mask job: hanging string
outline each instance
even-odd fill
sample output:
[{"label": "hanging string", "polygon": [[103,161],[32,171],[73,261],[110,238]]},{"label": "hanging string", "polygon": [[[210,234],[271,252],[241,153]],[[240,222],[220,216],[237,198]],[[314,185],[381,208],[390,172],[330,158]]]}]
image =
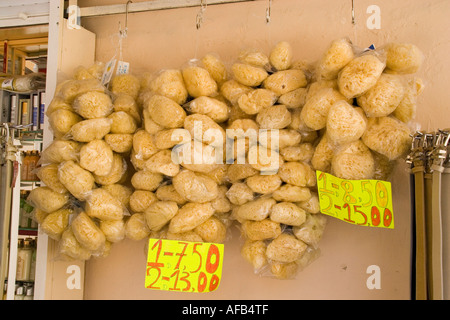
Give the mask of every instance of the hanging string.
[{"label": "hanging string", "polygon": [[197,31],[195,41],[195,46],[194,59],[197,59],[198,50],[200,34],[200,29],[203,23],[203,19],[207,6],[206,0],[201,0],[201,4],[200,2],[201,7],[196,17],[196,27]]},{"label": "hanging string", "polygon": [[358,26],[356,22],[355,9],[354,4],[354,0],[351,0],[351,18],[353,29],[353,42],[354,44],[358,44],[357,33]]},{"label": "hanging string", "polygon": [[201,26],[203,22],[203,17],[204,13],[206,10],[207,5],[206,0],[201,0],[201,8],[196,17],[196,26],[197,30],[200,29]]},{"label": "hanging string", "polygon": [[267,9],[266,7],[266,23],[269,24],[271,19],[271,10],[272,0],[269,0],[269,5]]},{"label": "hanging string", "polygon": [[271,14],[272,0],[268,0],[268,6],[266,9],[265,22],[266,20],[267,33],[269,46],[272,46],[271,28],[270,21],[271,23]]}]

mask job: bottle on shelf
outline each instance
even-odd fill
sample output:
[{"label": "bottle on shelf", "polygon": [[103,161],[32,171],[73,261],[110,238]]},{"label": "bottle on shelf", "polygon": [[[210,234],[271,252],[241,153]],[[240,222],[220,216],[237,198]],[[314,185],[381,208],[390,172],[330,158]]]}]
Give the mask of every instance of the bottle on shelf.
[{"label": "bottle on shelf", "polygon": [[30,287],[27,287],[26,291],[26,295],[24,296],[23,300],[34,300],[34,288],[32,286],[28,286]]},{"label": "bottle on shelf", "polygon": [[21,180],[26,181],[28,180],[28,176],[29,170],[30,161],[31,157],[30,156],[30,152],[26,151],[24,151],[22,157],[22,161],[21,176]]},{"label": "bottle on shelf", "polygon": [[32,150],[34,151],[31,151],[29,167],[28,168],[28,180],[31,181],[38,181],[38,177],[37,177],[35,169],[38,167],[38,162],[40,158],[39,156],[39,152],[36,150]]},{"label": "bottle on shelf", "polygon": [[31,244],[32,238],[27,238],[22,241],[22,245],[19,239],[19,246],[17,254],[17,259],[16,280],[19,281],[28,281],[30,275],[32,256],[32,248]]},{"label": "bottle on shelf", "polygon": [[20,193],[20,201],[19,222],[19,228],[37,228],[37,226],[33,219],[31,219],[31,214],[34,209],[34,207],[29,204],[26,200],[30,192],[30,191],[25,190],[21,190]]},{"label": "bottle on shelf", "polygon": [[37,239],[33,239],[32,242],[32,251],[31,264],[29,278],[30,281],[34,281],[35,279],[36,263],[37,245]]},{"label": "bottle on shelf", "polygon": [[24,300],[24,287],[22,286],[18,286],[16,289],[15,293],[14,300]]}]

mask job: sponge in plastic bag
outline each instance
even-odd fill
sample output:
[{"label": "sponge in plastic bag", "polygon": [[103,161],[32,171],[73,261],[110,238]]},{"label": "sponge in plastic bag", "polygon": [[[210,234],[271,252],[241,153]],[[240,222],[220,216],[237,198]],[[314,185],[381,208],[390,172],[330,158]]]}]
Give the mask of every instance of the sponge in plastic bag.
[{"label": "sponge in plastic bag", "polygon": [[147,109],[152,120],[157,123],[157,124],[166,128],[175,128],[182,127],[186,114],[185,110],[182,107],[172,100],[166,97],[159,95],[155,95],[148,99],[143,107]]},{"label": "sponge in plastic bag", "polygon": [[201,96],[189,102],[188,107],[187,105],[186,110],[192,113],[198,113],[203,114],[208,116],[216,122],[219,123],[226,121],[228,118],[228,107],[226,103],[215,98],[205,96]]},{"label": "sponge in plastic bag", "polygon": [[367,120],[362,112],[358,112],[358,108],[354,107],[343,100],[341,100],[332,105],[328,113],[326,125],[327,136],[333,144],[343,144],[352,142],[360,139],[366,129],[366,124]]},{"label": "sponge in plastic bag", "polygon": [[107,116],[113,112],[113,106],[112,101],[108,94],[102,92],[94,91],[90,91],[80,95],[76,97],[73,103],[73,109],[81,116],[86,119],[91,119],[103,117]]},{"label": "sponge in plastic bag", "polygon": [[227,80],[227,71],[225,65],[221,60],[216,54],[209,53],[203,57],[201,61],[206,70],[208,70],[209,73],[219,86],[224,82]]},{"label": "sponge in plastic bag", "polygon": [[354,54],[352,45],[348,39],[339,39],[333,41],[324,54],[318,64],[316,68],[316,75],[318,80],[323,79],[328,80],[337,78],[339,71],[348,63],[354,58]]},{"label": "sponge in plastic bag", "polygon": [[270,64],[278,71],[289,69],[292,63],[293,53],[292,47],[288,42],[284,41],[279,41],[274,47],[271,51],[269,57]]},{"label": "sponge in plastic bag", "polygon": [[67,134],[75,124],[79,123],[83,119],[78,115],[70,110],[62,109],[58,109],[50,114],[48,118],[50,127],[56,139],[61,138]]},{"label": "sponge in plastic bag", "polygon": [[69,226],[63,233],[59,242],[59,254],[65,257],[66,256],[71,259],[80,260],[85,261],[83,260],[88,260],[91,256],[91,251],[81,246],[81,245],[76,238],[71,228]]},{"label": "sponge in plastic bag", "polygon": [[317,91],[311,98],[307,100],[305,104],[301,110],[300,116],[305,125],[310,128],[314,130],[319,130],[325,127],[326,125],[329,110],[334,103],[341,100],[346,100],[346,98],[340,93],[338,91],[331,88],[324,88]]},{"label": "sponge in plastic bag", "polygon": [[113,151],[117,153],[127,153],[132,150],[133,144],[133,134],[121,134],[117,133],[119,134],[106,134],[104,137],[105,142],[109,145],[112,150]]},{"label": "sponge in plastic bag", "polygon": [[150,230],[147,225],[144,214],[142,213],[133,213],[126,221],[125,228],[125,232],[126,238],[136,241],[138,241],[148,237],[149,236],[151,231]]},{"label": "sponge in plastic bag", "polygon": [[214,216],[212,216],[204,222],[194,228],[194,232],[200,236],[204,242],[218,243],[223,243],[226,238],[227,228],[225,224],[220,220]]},{"label": "sponge in plastic bag", "polygon": [[210,202],[201,203],[197,203],[189,202],[182,206],[171,220],[169,224],[169,232],[174,233],[179,233],[186,232],[192,230],[210,218],[214,213],[214,209]]},{"label": "sponge in plastic bag", "polygon": [[406,43],[388,43],[384,48],[386,55],[386,66],[389,70],[396,73],[407,74],[416,73],[419,69],[422,63],[424,58],[423,54],[418,47],[412,44]]},{"label": "sponge in plastic bag", "polygon": [[386,66],[375,54],[365,54],[355,58],[346,65],[341,71],[338,77],[338,82],[339,90],[347,99],[356,97],[364,93],[376,84],[377,81]]},{"label": "sponge in plastic bag", "polygon": [[100,176],[104,176],[110,173],[113,166],[113,152],[107,143],[103,140],[93,140],[82,146],[80,153],[80,159],[79,163],[81,167],[95,174]]},{"label": "sponge in plastic bag", "polygon": [[318,248],[321,239],[326,225],[327,220],[326,216],[322,214],[306,214],[306,219],[304,223],[299,226],[295,226],[292,230],[296,238],[304,242],[315,249]]},{"label": "sponge in plastic bag", "polygon": [[267,129],[282,129],[287,127],[291,122],[291,114],[289,110],[283,105],[278,104],[263,109],[259,112],[256,118],[257,123],[259,124],[260,128]]},{"label": "sponge in plastic bag", "polygon": [[59,91],[56,91],[56,95],[61,96],[65,102],[71,104],[77,96],[90,91],[105,92],[105,87],[103,87],[101,83],[96,79],[86,79],[84,80],[70,80],[65,82],[61,84]]},{"label": "sponge in plastic bag", "polygon": [[43,187],[38,187],[30,191],[30,193],[27,198],[27,201],[34,207],[46,212],[53,212],[58,210],[68,203],[69,199],[68,193],[59,193],[54,191],[50,188],[46,186],[41,186]]},{"label": "sponge in plastic bag", "polygon": [[368,124],[366,132],[362,135],[362,140],[370,149],[379,153],[387,157],[388,159],[393,160],[397,159],[405,154],[410,148],[411,144],[410,129],[402,122],[392,117],[382,117],[378,118],[370,118]]},{"label": "sponge in plastic bag", "polygon": [[42,182],[48,187],[52,189],[54,191],[60,193],[64,193],[69,192],[59,180],[58,177],[58,164],[54,163],[52,163],[41,167],[37,169],[37,175]]},{"label": "sponge in plastic bag", "polygon": [[357,103],[365,112],[368,117],[380,117],[389,115],[395,110],[402,100],[404,96],[404,86],[400,77],[396,75],[386,74],[382,74],[375,85],[362,95],[357,98]]},{"label": "sponge in plastic bag", "polygon": [[270,219],[262,219],[264,220],[256,221],[248,220],[243,222],[241,226],[242,228],[242,232],[247,239],[254,240],[262,240],[273,239],[280,235],[282,231],[281,225],[277,222]]},{"label": "sponge in plastic bag", "polygon": [[118,242],[124,239],[126,234],[125,223],[123,219],[119,220],[115,220],[101,221],[99,226],[101,231],[105,234],[106,240],[112,243]]},{"label": "sponge in plastic bag", "polygon": [[357,180],[362,179],[372,179],[374,174],[375,166],[374,160],[370,151],[367,147],[361,140],[358,140],[341,147],[337,150],[332,160],[331,173],[336,176],[343,179]]},{"label": "sponge in plastic bag", "polygon": [[239,108],[246,113],[251,115],[259,113],[260,111],[273,105],[274,105],[277,100],[277,95],[273,92],[269,90],[260,88],[247,93],[242,94],[239,98],[238,101]]},{"label": "sponge in plastic bag", "polygon": [[95,187],[95,182],[94,178],[90,172],[84,169],[79,165],[73,161],[69,160],[61,163],[58,168],[58,179],[76,199],[84,200],[87,193]]},{"label": "sponge in plastic bag", "polygon": [[120,220],[123,218],[124,212],[121,202],[116,198],[115,198],[105,189],[101,188],[97,188],[92,190],[86,198],[85,212],[89,216],[103,221],[116,220]]},{"label": "sponge in plastic bag", "polygon": [[85,120],[81,121],[72,126],[69,133],[72,139],[81,142],[89,142],[93,140],[101,139],[110,132],[112,120],[107,118],[98,118],[94,119]]},{"label": "sponge in plastic bag", "polygon": [[83,247],[91,251],[100,251],[105,245],[106,238],[104,234],[92,219],[84,212],[80,212],[73,220],[71,224],[71,228],[74,235],[77,240],[81,245]]},{"label": "sponge in plastic bag", "polygon": [[182,72],[183,78],[188,92],[191,97],[196,98],[200,96],[215,96],[218,92],[218,88],[217,84],[206,69],[195,65],[190,65],[183,69]]},{"label": "sponge in plastic bag", "polygon": [[307,244],[300,240],[298,240],[295,236],[286,233],[282,233],[270,243],[267,247],[266,251],[266,255],[268,259],[286,263],[293,262],[299,259],[303,255],[307,248]]},{"label": "sponge in plastic bag", "polygon": [[295,69],[288,70],[284,70],[276,72],[267,77],[263,82],[264,88],[271,90],[278,95],[282,95],[289,92],[302,87],[306,87],[307,83],[306,77],[303,71]]},{"label": "sponge in plastic bag", "polygon": [[169,98],[179,104],[182,104],[186,102],[188,96],[188,92],[186,88],[184,83],[183,76],[180,70],[176,69],[166,69],[168,70],[163,70],[153,79],[149,82],[148,89],[149,89],[156,94],[164,96]]},{"label": "sponge in plastic bag", "polygon": [[123,111],[127,113],[133,117],[138,125],[141,123],[141,117],[140,112],[141,112],[140,108],[136,102],[136,100],[132,97],[126,94],[120,94],[114,98],[113,106],[114,112]]},{"label": "sponge in plastic bag", "polygon": [[135,99],[137,99],[140,89],[140,80],[135,76],[131,74],[121,74],[113,77],[110,84],[111,88],[111,92],[116,95],[125,94],[129,95]]},{"label": "sponge in plastic bag", "polygon": [[424,86],[423,81],[419,78],[415,77],[415,78],[409,80],[405,86],[404,94],[403,98],[393,113],[394,116],[401,121],[406,123],[414,119],[416,114],[417,102],[417,98],[421,93]]},{"label": "sponge in plastic bag", "polygon": [[42,151],[41,156],[40,163],[60,163],[66,161],[77,161],[78,157],[82,144],[76,141],[67,140],[63,140],[57,139],[50,143],[50,145]]},{"label": "sponge in plastic bag", "polygon": [[268,73],[262,68],[256,67],[251,65],[240,63],[235,63],[232,67],[232,72],[235,80],[242,84],[246,86],[253,87],[257,87],[268,77]]},{"label": "sponge in plastic bag", "polygon": [[188,170],[183,170],[174,177],[172,181],[175,189],[182,197],[192,202],[206,203],[215,199],[218,195],[218,186],[216,182],[212,179],[200,173],[196,173],[192,171]]},{"label": "sponge in plastic bag", "polygon": [[43,232],[47,234],[51,238],[55,240],[60,240],[62,234],[69,224],[69,215],[72,214],[72,209],[64,208],[50,213],[45,217],[40,226]]}]

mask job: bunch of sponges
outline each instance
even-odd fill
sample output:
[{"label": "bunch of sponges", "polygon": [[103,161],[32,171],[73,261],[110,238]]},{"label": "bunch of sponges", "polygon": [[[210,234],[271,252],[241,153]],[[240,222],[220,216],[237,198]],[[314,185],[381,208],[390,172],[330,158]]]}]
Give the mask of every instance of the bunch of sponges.
[{"label": "bunch of sponges", "polygon": [[199,60],[191,60],[179,69],[168,69],[137,75],[121,75],[113,77],[109,91],[99,83],[99,66],[77,69],[74,78],[59,85],[47,112],[55,139],[43,152],[39,176],[46,185],[33,191],[29,199],[36,206],[35,216],[44,231],[59,241],[62,254],[77,259],[106,255],[110,244],[124,239],[141,240],[150,237],[196,241],[225,242],[231,221],[237,221],[244,239],[241,253],[258,273],[271,275],[281,279],[291,278],[320,254],[319,245],[327,219],[320,212],[314,170],[326,171],[345,179],[387,179],[395,160],[406,153],[410,145],[408,122],[414,119],[417,97],[423,86],[421,80],[413,76],[424,58],[416,46],[408,44],[389,44],[378,50],[361,50],[345,39],[333,41],[318,63],[295,62],[292,46],[286,41],[278,42],[267,55],[260,50],[247,50],[240,52],[236,61],[227,66],[215,53],[208,54]]}]

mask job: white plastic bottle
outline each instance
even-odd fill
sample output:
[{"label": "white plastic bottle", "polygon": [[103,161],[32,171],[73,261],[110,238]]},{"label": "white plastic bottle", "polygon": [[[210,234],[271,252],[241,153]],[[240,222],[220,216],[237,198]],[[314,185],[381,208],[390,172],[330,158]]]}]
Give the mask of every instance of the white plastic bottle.
[{"label": "white plastic bottle", "polygon": [[24,288],[23,286],[19,286],[16,290],[14,298],[14,300],[23,300],[24,298]]},{"label": "white plastic bottle", "polygon": [[26,291],[26,295],[24,296],[23,300],[34,300],[34,291],[33,287],[28,287]]}]

